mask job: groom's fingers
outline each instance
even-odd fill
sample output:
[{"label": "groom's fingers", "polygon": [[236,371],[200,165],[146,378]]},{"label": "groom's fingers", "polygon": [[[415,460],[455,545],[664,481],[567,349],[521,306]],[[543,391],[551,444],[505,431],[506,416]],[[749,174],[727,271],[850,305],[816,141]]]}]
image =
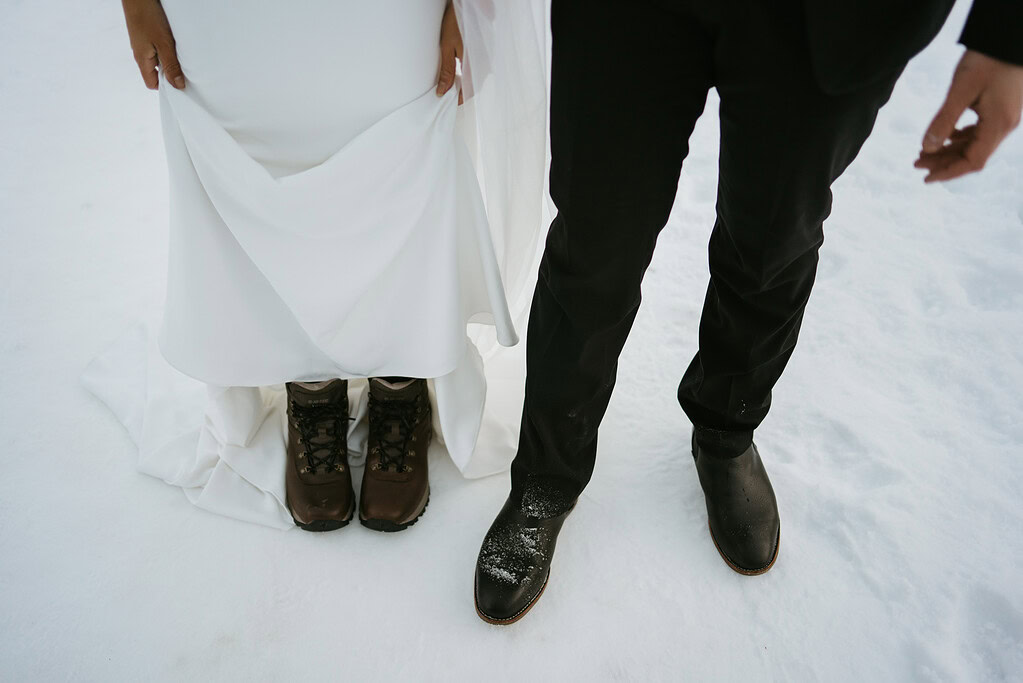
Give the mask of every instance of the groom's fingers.
[{"label": "groom's fingers", "polygon": [[929,168],[930,173],[923,179],[928,183],[950,180],[982,169],[1004,136],[991,126],[985,126],[982,122],[973,129],[971,137],[959,139],[928,159],[926,155],[921,155],[920,162],[932,161],[932,163],[917,167]]},{"label": "groom's fingers", "polygon": [[961,129],[957,129],[952,132],[949,139],[954,142],[972,139],[976,134],[977,124],[972,124]]},{"label": "groom's fingers", "polygon": [[960,157],[936,169],[927,175],[924,180],[925,183],[930,183],[950,180],[967,174],[973,172],[973,163],[964,157]]},{"label": "groom's fingers", "polygon": [[945,101],[927,129],[922,142],[922,148],[925,153],[931,153],[938,152],[947,139],[954,133],[955,126],[959,119],[972,102],[973,94],[968,94],[963,87],[954,82]]},{"label": "groom's fingers", "polygon": [[961,156],[962,152],[965,148],[976,136],[976,124],[954,130],[949,137],[950,142],[942,147],[936,152],[929,152],[921,151],[918,160],[914,165],[918,168],[926,167],[929,168],[933,161],[951,156]]},{"label": "groom's fingers", "polygon": [[926,131],[922,141],[923,153],[937,153],[953,133],[957,122],[964,112],[975,104],[983,89],[986,72],[984,66],[987,62],[984,58],[967,51],[956,66],[945,100]]},{"label": "groom's fingers", "polygon": [[922,152],[914,163],[915,168],[925,169],[932,171],[940,167],[946,166],[950,163],[963,157],[963,152],[970,142],[970,140],[958,140],[945,146],[938,152],[930,153]]}]

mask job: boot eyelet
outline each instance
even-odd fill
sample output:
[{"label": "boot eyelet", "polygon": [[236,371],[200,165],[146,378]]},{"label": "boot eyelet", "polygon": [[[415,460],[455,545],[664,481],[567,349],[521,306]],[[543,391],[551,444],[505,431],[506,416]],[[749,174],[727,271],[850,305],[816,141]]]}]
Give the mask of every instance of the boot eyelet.
[{"label": "boot eyelet", "polygon": [[405,465],[404,467],[404,471],[407,472],[412,472],[414,468],[413,467],[412,465]]}]

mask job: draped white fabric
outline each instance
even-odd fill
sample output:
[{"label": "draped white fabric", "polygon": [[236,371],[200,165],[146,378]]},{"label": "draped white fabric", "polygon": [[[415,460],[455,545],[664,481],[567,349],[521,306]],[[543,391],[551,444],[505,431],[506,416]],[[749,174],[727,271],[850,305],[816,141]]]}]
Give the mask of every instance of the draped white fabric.
[{"label": "draped white fabric", "polygon": [[[356,463],[365,439],[365,381],[356,378],[393,374],[431,378],[438,449],[445,448],[465,477],[482,476],[504,470],[515,452],[524,367],[515,329],[523,320],[543,226],[546,112],[544,3],[493,3],[488,0],[456,1],[466,52],[462,81],[467,104],[458,108],[456,92],[438,98],[433,92],[437,37],[444,0],[384,0],[372,3],[310,1],[299,5],[262,1],[245,5],[244,32],[212,31],[219,23],[237,23],[239,10],[197,0],[165,0],[188,85],[182,92],[160,84],[161,111],[171,180],[170,253],[166,304],[159,336],[154,321],[139,324],[92,363],[82,381],[115,412],[139,447],[139,469],[183,489],[194,504],[217,513],[281,528],[293,526],[285,502],[283,381],[348,376],[354,417],[349,443]],[[351,62],[370,43],[387,58]],[[358,91],[369,68],[373,92]],[[334,31],[333,41],[320,40],[315,32]]]}]

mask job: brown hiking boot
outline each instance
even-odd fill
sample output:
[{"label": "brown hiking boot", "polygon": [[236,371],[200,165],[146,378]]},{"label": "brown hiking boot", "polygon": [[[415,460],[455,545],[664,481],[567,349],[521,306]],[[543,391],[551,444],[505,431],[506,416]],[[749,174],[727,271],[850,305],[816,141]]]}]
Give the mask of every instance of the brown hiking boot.
[{"label": "brown hiking boot", "polygon": [[296,525],[308,531],[327,531],[337,529],[348,524],[354,514],[355,498],[347,459],[348,405],[346,380],[337,379],[332,381],[311,384],[292,382],[286,384],[288,425],[286,481],[287,503]]},{"label": "brown hiking boot", "polygon": [[362,482],[360,505],[360,520],[363,525],[378,531],[399,531],[415,523],[424,511],[429,499],[428,462],[427,454],[432,435],[431,411],[426,380],[399,380],[393,383],[376,378],[370,380],[369,416],[369,431],[366,466]]}]

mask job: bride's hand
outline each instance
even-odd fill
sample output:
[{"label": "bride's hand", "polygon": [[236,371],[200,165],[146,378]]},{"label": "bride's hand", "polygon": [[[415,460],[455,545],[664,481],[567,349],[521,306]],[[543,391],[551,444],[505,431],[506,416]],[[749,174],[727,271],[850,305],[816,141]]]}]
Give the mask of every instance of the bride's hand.
[{"label": "bride's hand", "polygon": [[[449,0],[447,4],[442,22],[440,40],[440,64],[437,88],[437,95],[441,96],[448,92],[455,82],[456,66],[456,58],[461,61],[463,53],[463,44],[452,2]],[[459,91],[459,104],[463,103],[462,91]]]},{"label": "bride's hand", "polygon": [[159,81],[157,66],[162,70],[170,83],[177,89],[182,89],[186,86],[182,70],[177,58],[174,39],[167,19],[159,0],[122,0],[131,47],[145,84],[150,89],[157,89]]}]

